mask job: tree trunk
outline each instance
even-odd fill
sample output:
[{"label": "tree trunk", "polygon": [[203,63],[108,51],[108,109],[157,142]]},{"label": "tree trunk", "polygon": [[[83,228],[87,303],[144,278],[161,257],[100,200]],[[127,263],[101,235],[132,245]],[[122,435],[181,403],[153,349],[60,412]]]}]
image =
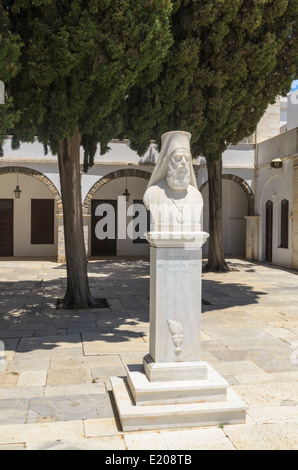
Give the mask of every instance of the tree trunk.
[{"label": "tree trunk", "polygon": [[209,249],[207,265],[204,267],[204,271],[226,272],[230,270],[225,260],[224,253],[222,219],[222,159],[220,158],[215,161],[211,159],[207,159],[208,176],[209,198]]},{"label": "tree trunk", "polygon": [[61,191],[63,207],[64,229],[66,259],[67,269],[67,288],[65,296],[59,308],[72,309],[96,307],[96,303],[91,295],[88,282],[86,249],[85,248],[83,229],[80,164],[80,152],[81,136],[77,129],[75,133],[72,137],[66,138],[61,142],[58,158],[61,186]]}]

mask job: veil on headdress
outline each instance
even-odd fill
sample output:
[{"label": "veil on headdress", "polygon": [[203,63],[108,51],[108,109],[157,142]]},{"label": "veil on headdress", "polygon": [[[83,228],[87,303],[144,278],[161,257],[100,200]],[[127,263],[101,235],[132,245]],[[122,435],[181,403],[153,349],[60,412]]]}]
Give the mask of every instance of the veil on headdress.
[{"label": "veil on headdress", "polygon": [[[164,178],[166,174],[167,170],[167,165],[169,157],[173,154],[173,152],[179,149],[186,149],[190,154],[190,144],[191,134],[187,132],[183,131],[172,131],[163,134],[161,138],[161,149],[159,157],[157,162],[155,166],[148,184],[147,189],[151,186]],[[190,184],[197,189],[197,183],[194,171],[192,164],[190,166]]]}]

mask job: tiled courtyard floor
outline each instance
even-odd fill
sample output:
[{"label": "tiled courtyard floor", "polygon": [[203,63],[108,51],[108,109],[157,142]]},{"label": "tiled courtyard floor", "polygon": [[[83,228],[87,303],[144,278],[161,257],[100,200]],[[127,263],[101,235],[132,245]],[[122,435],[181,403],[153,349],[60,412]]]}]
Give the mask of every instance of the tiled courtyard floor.
[{"label": "tiled courtyard floor", "polygon": [[202,359],[207,361],[225,378],[248,405],[247,423],[243,425],[139,432],[121,432],[111,392],[109,377],[125,375],[124,364],[142,363],[142,358],[148,352],[149,308],[149,261],[137,259],[91,261],[89,265],[90,287],[95,297],[107,298],[110,308],[97,310],[56,311],[56,301],[63,295],[66,277],[65,266],[48,261],[2,260],[0,262],[0,337],[5,349],[5,360],[0,366],[0,449],[60,449],[151,450],[232,449],[298,449],[298,272],[234,259],[228,261],[237,270],[224,274],[203,274]]}]

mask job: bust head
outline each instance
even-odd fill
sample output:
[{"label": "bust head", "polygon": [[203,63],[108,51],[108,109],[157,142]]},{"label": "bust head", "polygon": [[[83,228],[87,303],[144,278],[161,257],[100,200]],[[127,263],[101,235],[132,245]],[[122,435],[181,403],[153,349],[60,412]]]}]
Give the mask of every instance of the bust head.
[{"label": "bust head", "polygon": [[190,134],[182,131],[176,131],[163,134],[162,139],[162,146],[158,161],[153,171],[143,200],[146,207],[151,213],[151,231],[155,232],[170,233],[191,233],[200,231],[202,226],[201,220],[202,216],[203,201],[201,194],[198,190],[190,152]]},{"label": "bust head", "polygon": [[183,190],[187,189],[190,183],[190,173],[191,157],[190,152],[185,149],[177,149],[170,156],[168,160],[167,168],[167,172],[165,178],[167,183],[169,187],[175,190]]},{"label": "bust head", "polygon": [[190,185],[191,185],[197,189],[196,177],[195,176],[191,161],[190,142],[191,134],[183,131],[171,131],[162,135],[162,144],[159,158],[153,171],[147,189],[163,180],[173,189],[184,190]]}]

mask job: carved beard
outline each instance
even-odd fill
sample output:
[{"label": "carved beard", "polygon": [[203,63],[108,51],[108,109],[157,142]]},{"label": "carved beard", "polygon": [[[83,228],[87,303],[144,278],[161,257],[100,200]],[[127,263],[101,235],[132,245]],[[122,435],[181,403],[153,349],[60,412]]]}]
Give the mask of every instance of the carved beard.
[{"label": "carved beard", "polygon": [[166,179],[167,183],[172,189],[177,190],[183,190],[187,189],[190,183],[190,173],[189,166],[186,167],[181,165],[174,169],[170,163],[168,169],[166,176]]}]

